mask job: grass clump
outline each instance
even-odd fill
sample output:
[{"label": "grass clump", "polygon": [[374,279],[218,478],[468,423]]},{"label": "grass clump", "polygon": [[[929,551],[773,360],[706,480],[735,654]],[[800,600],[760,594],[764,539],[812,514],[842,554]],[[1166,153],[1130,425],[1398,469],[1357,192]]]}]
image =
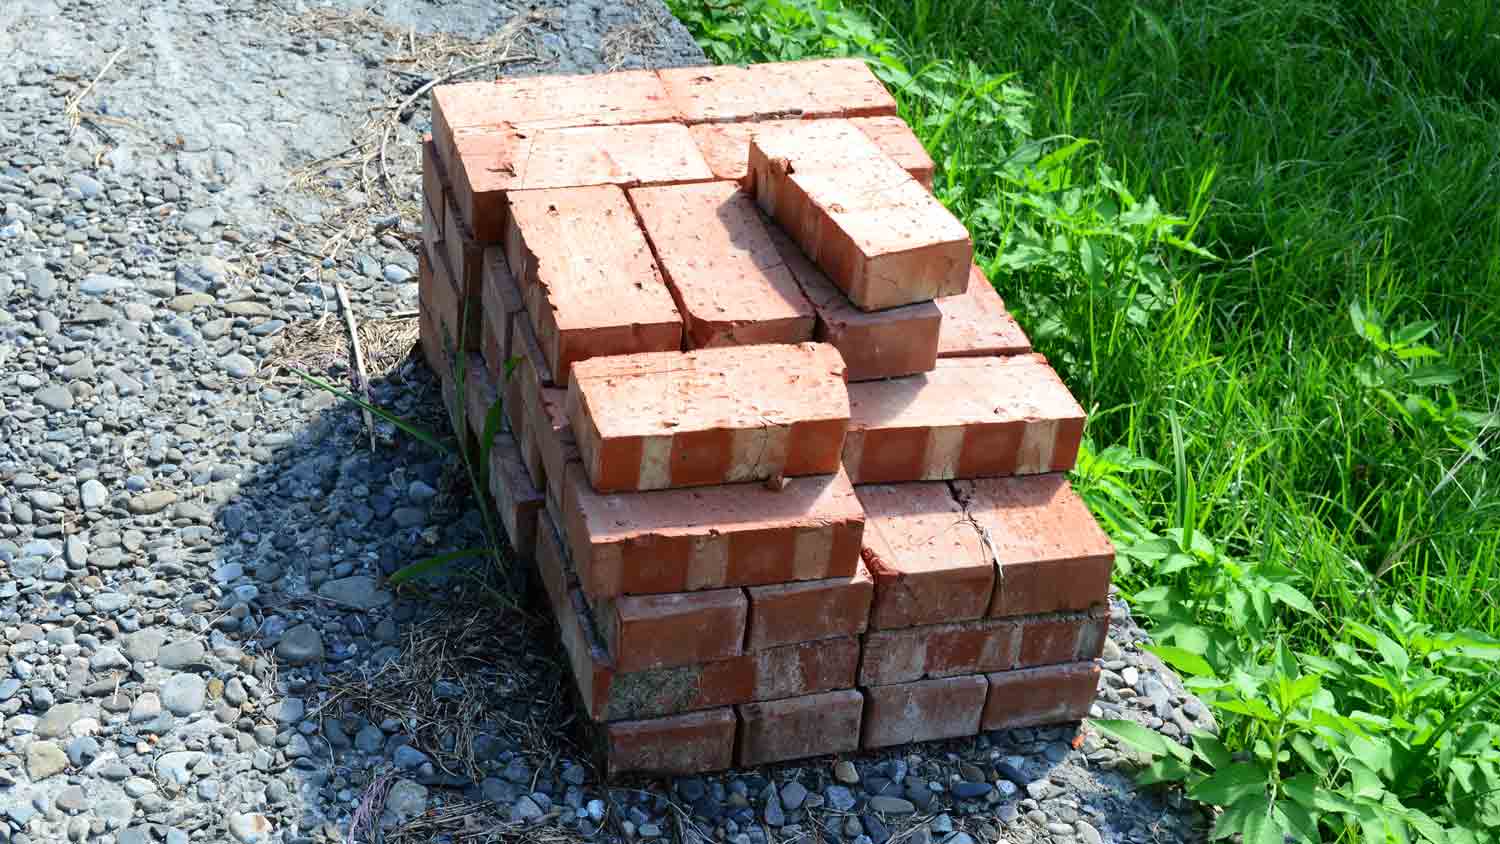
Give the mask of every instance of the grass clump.
[{"label": "grass clump", "polygon": [[944,3],[921,0],[675,0],[669,3],[717,62],[750,62],[848,54],[867,57],[938,164],[935,192],[971,229],[978,259],[1034,340],[1090,410],[1089,441],[1074,480],[1120,547],[1116,581],[1151,623],[1161,653],[1217,711],[1225,732],[1180,745],[1128,724],[1100,724],[1151,755],[1147,778],[1184,782],[1193,797],[1224,807],[1215,834],[1248,840],[1494,841],[1500,820],[1500,566],[1500,482],[1488,457],[1500,424],[1495,348],[1500,335],[1500,25],[1500,9],[1482,0],[1209,0],[1203,3],[1128,2]]}]

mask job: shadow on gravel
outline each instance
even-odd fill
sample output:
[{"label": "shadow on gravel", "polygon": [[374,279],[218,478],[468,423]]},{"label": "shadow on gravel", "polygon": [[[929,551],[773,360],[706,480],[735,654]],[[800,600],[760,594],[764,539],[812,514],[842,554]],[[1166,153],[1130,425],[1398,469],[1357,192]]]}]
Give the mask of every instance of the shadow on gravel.
[{"label": "shadow on gravel", "polygon": [[[404,825],[395,840],[426,840],[476,822],[492,828],[522,796],[538,791],[565,797],[559,758],[577,756],[567,737],[572,712],[549,618],[507,608],[508,594],[485,564],[450,568],[445,575],[394,590],[386,577],[419,558],[483,544],[479,515],[456,460],[381,422],[373,452],[358,410],[289,375],[276,374],[261,386],[321,407],[313,423],[272,445],[275,454],[239,484],[239,493],[217,510],[219,601],[213,626],[238,638],[254,665],[255,688],[226,689],[227,703],[243,702],[240,728],[257,739],[252,770],[225,782],[229,806],[265,816],[274,829],[339,836],[316,806],[337,806],[344,813],[359,806],[353,823],[368,834],[354,840],[377,840],[371,825]],[[422,362],[412,356],[370,387],[376,403],[431,430],[445,432],[439,387]],[[436,787],[446,789],[445,810],[424,818]]]}]

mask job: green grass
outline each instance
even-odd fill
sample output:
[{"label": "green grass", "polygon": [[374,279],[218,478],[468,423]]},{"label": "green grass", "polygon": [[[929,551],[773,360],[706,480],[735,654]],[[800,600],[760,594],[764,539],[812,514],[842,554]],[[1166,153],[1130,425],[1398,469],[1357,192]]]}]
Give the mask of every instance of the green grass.
[{"label": "green grass", "polygon": [[[1123,549],[1116,579],[1155,622],[1160,640],[1207,653],[1218,671],[1275,667],[1274,644],[1285,639],[1311,671],[1335,647],[1375,648],[1360,638],[1366,622],[1411,646],[1416,626],[1500,636],[1500,479],[1487,455],[1500,422],[1500,9],[1485,0],[1208,0],[1204,2],[937,2],[933,0],[678,0],[670,4],[720,62],[847,54],[869,56],[940,167],[934,191],[971,227],[979,260],[1024,326],[1090,411],[1090,450],[1075,479]],[[1500,718],[1500,702],[1473,668],[1430,658],[1452,687],[1411,712],[1417,751],[1449,712],[1472,724]],[[1416,789],[1403,777],[1401,800],[1481,830],[1500,817],[1471,811],[1500,778],[1465,797],[1435,768]],[[1323,838],[1380,836],[1354,822],[1322,826]],[[1342,706],[1360,696],[1325,677]],[[1257,734],[1246,726],[1226,737],[1249,745]],[[1162,542],[1188,546],[1186,556],[1162,553]],[[1191,550],[1193,534],[1212,539],[1212,549]],[[1499,732],[1481,750],[1500,760]]]}]

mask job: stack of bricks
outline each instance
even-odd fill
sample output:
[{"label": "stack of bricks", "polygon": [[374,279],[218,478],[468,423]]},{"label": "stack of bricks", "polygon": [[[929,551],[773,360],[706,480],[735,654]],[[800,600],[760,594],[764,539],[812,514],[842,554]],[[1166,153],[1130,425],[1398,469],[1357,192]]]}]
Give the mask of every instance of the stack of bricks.
[{"label": "stack of bricks", "polygon": [[860,61],[811,62],[507,80],[437,87],[424,162],[423,347],[453,409],[477,439],[497,398],[505,421],[491,448],[490,491],[517,556],[534,559],[608,772],[688,773],[975,734],[981,730],[1078,720],[1092,705],[1105,632],[1112,547],[1061,474],[1074,465],[1085,414],[1021,331],[976,265],[967,231],[929,192],[934,167],[880,83]]}]

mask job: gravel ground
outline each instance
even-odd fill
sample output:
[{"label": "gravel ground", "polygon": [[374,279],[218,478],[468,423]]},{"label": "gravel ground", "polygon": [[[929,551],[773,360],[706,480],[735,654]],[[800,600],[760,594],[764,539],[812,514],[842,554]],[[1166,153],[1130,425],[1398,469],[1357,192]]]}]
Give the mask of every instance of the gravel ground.
[{"label": "gravel ground", "polygon": [[[855,842],[1177,841],[1204,838],[1205,818],[1176,795],[1137,791],[1119,748],[1071,728],[1009,731],[891,753],[666,782],[601,787],[580,745],[548,619],[498,606],[491,577],[460,573],[422,591],[394,594],[381,578],[413,559],[478,543],[479,521],[452,462],[380,422],[372,448],[358,413],[298,380],[293,366],[348,384],[350,365],[336,287],[349,293],[379,404],[439,426],[438,390],[411,350],[419,218],[417,137],[428,125],[422,97],[398,121],[393,111],[430,80],[478,63],[511,74],[701,62],[689,36],[651,0],[384,2],[311,8],[295,0],[6,0],[0,28],[0,334],[0,799],[0,842],[461,841],[712,837],[739,844],[812,839]],[[1142,636],[1118,605],[1098,714],[1133,718],[1172,734],[1211,722],[1170,673],[1136,647]]]}]

